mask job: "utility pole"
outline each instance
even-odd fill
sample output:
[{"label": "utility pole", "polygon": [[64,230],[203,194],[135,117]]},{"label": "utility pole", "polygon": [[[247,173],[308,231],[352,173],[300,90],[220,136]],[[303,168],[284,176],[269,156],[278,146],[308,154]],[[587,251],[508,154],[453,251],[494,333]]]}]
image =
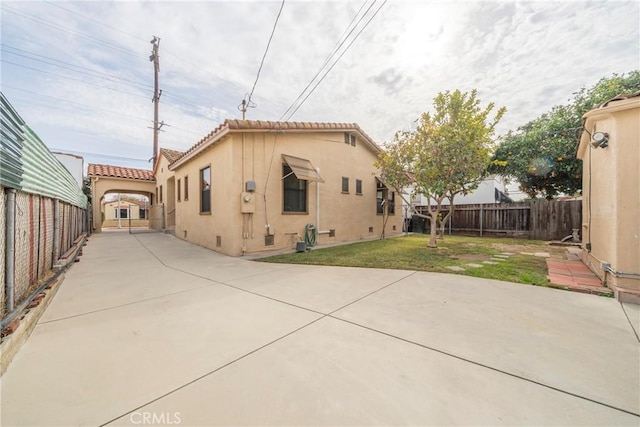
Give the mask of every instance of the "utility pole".
[{"label": "utility pole", "polygon": [[159,89],[159,56],[158,52],[159,50],[160,38],[154,36],[150,43],[153,45],[151,54],[149,58],[154,64],[154,96],[152,101],[154,102],[154,128],[153,126],[154,134],[153,161],[153,166],[155,167],[158,151],[158,138],[160,129],[158,120],[159,110],[159,103],[161,92]]}]

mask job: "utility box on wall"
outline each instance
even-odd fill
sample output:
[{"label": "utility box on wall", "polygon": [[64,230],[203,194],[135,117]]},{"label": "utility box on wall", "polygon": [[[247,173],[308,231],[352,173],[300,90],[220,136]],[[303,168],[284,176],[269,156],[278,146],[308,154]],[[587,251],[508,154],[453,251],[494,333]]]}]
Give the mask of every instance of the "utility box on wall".
[{"label": "utility box on wall", "polygon": [[242,193],[241,194],[241,213],[255,213],[255,193],[244,192]]}]

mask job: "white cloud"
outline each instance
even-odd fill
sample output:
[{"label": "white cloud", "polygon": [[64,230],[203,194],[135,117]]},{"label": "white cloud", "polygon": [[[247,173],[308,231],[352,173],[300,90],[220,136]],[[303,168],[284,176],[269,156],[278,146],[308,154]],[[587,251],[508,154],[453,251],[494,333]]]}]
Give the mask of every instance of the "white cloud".
[{"label": "white cloud", "polygon": [[[160,48],[162,101],[160,119],[168,124],[160,138],[161,146],[186,150],[226,118],[239,118],[238,104],[251,88],[281,2],[277,1],[247,2],[200,1],[196,2],[2,2],[2,59],[41,70],[30,70],[5,62],[2,66],[2,91],[44,141],[52,147],[87,152],[106,153],[129,158],[147,158],[152,148],[152,108],[153,66],[149,60],[151,35],[162,37]],[[292,119],[296,120],[356,122],[379,143],[390,140],[396,130],[408,128],[440,91],[478,88],[481,99],[509,109],[498,129],[501,133],[513,129],[564,102],[580,87],[592,85],[602,77],[640,68],[640,4],[635,1],[594,2],[436,1],[389,1]],[[326,1],[304,2],[287,0],[253,97],[258,107],[248,111],[248,118],[272,120],[279,118],[316,72],[364,2],[360,1]],[[25,59],[25,51],[44,56],[35,58],[67,68]],[[89,76],[88,69],[109,75]],[[148,164],[132,161],[129,165],[143,167]],[[94,106],[84,107],[61,100]]]}]

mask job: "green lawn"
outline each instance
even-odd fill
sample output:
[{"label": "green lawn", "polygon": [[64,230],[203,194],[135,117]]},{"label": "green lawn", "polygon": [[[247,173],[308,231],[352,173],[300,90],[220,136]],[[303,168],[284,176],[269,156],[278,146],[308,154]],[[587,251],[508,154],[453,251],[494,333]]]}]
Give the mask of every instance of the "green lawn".
[{"label": "green lawn", "polygon": [[[261,262],[322,265],[399,269],[449,273],[528,284],[547,285],[547,270],[545,258],[521,253],[547,252],[554,256],[563,256],[565,248],[548,246],[544,242],[528,240],[501,238],[487,238],[459,236],[446,236],[444,240],[438,240],[438,249],[428,248],[429,235],[411,235],[400,237],[356,243],[313,250],[309,252],[280,255],[260,259]],[[483,264],[482,261],[490,261],[492,257],[504,253],[514,254],[495,264]],[[445,267],[458,266],[466,270],[456,272]],[[469,267],[470,263],[484,265],[481,267]]]}]

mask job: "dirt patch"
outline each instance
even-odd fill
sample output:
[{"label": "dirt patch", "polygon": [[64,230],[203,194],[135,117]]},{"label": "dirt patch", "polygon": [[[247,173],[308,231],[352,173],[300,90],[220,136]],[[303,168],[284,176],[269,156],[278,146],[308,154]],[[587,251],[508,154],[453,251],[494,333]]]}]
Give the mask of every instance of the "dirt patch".
[{"label": "dirt patch", "polygon": [[519,254],[523,252],[529,253],[546,252],[550,254],[552,258],[564,259],[566,252],[566,248],[557,246],[545,245],[546,246],[536,245],[498,243],[494,243],[490,246],[502,252],[505,252]]}]

